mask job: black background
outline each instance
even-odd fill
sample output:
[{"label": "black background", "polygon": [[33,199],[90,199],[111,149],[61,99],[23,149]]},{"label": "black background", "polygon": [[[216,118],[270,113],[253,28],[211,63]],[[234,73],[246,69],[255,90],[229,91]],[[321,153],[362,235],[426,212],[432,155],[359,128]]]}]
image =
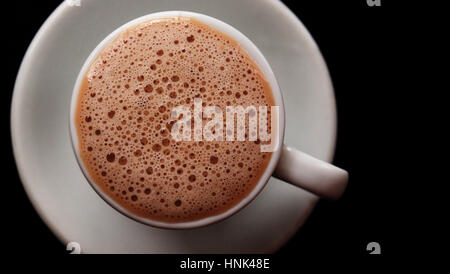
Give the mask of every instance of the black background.
[{"label": "black background", "polygon": [[[394,148],[399,151],[397,132],[401,126],[396,109],[396,98],[400,96],[394,80],[398,73],[394,60],[398,53],[397,40],[401,38],[402,30],[401,14],[392,5],[392,1],[382,1],[382,7],[368,7],[365,0],[348,0],[344,1],[282,1],[294,11],[314,37],[327,63],[336,93],[338,116],[338,138],[334,163],[349,171],[350,177],[348,188],[341,200],[332,202],[321,200],[306,223],[286,245],[281,248],[273,258],[283,263],[286,254],[301,258],[319,256],[369,257],[366,246],[371,241],[380,242],[382,250],[381,257],[396,254],[400,245],[401,232],[397,226],[401,221],[401,203],[393,203],[394,189],[405,183],[397,169],[395,156],[386,158],[388,151]],[[10,253],[17,254],[32,253],[46,256],[67,253],[64,245],[60,243],[41,220],[29,202],[18,177],[11,149],[2,158],[6,163],[5,168],[11,176],[7,183],[7,191],[3,196],[13,197],[13,204],[8,204],[2,212],[8,231],[6,239]],[[61,1],[6,1],[2,5],[2,10],[12,16],[7,20],[2,46],[8,49],[1,59],[7,68],[4,84],[6,106],[1,109],[3,117],[9,117],[10,103],[16,75],[23,57],[30,42],[44,21]]]}]

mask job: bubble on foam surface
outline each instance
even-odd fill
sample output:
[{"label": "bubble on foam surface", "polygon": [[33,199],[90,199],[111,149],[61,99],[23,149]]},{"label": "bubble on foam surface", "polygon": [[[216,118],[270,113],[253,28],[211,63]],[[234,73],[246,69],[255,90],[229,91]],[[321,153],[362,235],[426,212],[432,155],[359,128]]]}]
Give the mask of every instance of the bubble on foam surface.
[{"label": "bubble on foam surface", "polygon": [[171,222],[181,222],[195,220],[223,212],[242,200],[254,187],[268,163],[270,153],[260,153],[260,142],[174,142],[169,133],[175,121],[170,120],[172,108],[185,104],[193,110],[194,98],[201,98],[204,106],[219,106],[222,110],[231,105],[273,105],[271,92],[260,71],[235,41],[217,31],[194,20],[180,17],[142,23],[124,32],[106,47],[88,70],[80,94],[77,110],[77,128],[80,139],[80,150],[83,161],[94,181],[117,202],[134,213],[150,219]]}]

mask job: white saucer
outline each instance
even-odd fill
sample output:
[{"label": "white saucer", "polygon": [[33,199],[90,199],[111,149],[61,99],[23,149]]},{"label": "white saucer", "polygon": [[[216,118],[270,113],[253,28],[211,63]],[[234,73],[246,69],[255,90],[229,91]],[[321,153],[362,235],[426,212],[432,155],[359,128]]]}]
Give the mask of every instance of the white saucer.
[{"label": "white saucer", "polygon": [[318,200],[316,196],[273,178],[267,186],[251,204],[229,219],[213,225],[197,229],[181,231],[152,228],[134,221],[120,214],[104,202],[93,190],[85,180],[78,166],[70,143],[68,122],[71,93],[78,73],[86,57],[103,38],[119,26],[137,17],[158,11],[171,10],[182,10],[193,11],[213,16],[235,27],[249,37],[260,49],[271,65],[277,78],[285,100],[286,108],[286,130],[285,143],[292,145],[320,159],[330,161],[333,156],[336,134],[336,114],[334,96],[330,78],[322,56],[309,34],[297,18],[278,0],[240,0],[81,0],[81,7],[69,6],[65,1],[55,10],[36,35],[25,56],[17,78],[12,102],[11,125],[14,152],[21,179],[29,197],[42,219],[63,243],[74,241],[80,244],[83,253],[263,253],[276,251],[299,229],[309,215]]}]

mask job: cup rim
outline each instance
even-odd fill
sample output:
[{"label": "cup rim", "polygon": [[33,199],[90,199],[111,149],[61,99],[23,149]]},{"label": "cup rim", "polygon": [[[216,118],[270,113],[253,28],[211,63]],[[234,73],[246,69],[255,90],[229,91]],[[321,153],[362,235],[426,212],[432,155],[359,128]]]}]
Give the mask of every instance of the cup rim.
[{"label": "cup rim", "polygon": [[[185,11],[164,11],[145,15],[132,20],[120,26],[103,39],[95,48],[86,59],[77,77],[72,94],[70,109],[69,126],[71,142],[76,159],[81,170],[88,182],[97,194],[107,203],[113,208],[122,214],[138,222],[154,227],[170,229],[188,229],[206,226],[228,218],[247,206],[249,203],[255,199],[265,186],[275,169],[281,155],[281,148],[283,144],[285,127],[285,113],[282,95],[276,78],[268,62],[260,51],[253,42],[238,30],[226,23],[220,20],[210,16],[195,12]],[[256,185],[248,195],[232,207],[224,212],[197,220],[186,222],[173,223],[158,221],[138,216],[120,205],[101,189],[90,176],[80,156],[78,140],[78,136],[75,124],[75,116],[80,88],[86,72],[92,63],[102,50],[122,32],[136,25],[153,19],[162,18],[170,18],[173,17],[184,17],[193,18],[231,37],[242,47],[261,70],[265,78],[270,85],[276,106],[279,106],[278,138],[275,149],[267,166]]]}]

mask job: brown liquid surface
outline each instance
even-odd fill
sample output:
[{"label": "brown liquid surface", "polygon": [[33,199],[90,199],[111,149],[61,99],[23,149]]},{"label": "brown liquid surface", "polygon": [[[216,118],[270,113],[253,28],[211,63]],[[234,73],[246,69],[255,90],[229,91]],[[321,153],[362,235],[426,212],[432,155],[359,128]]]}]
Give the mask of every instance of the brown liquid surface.
[{"label": "brown liquid surface", "polygon": [[271,90],[260,70],[247,54],[235,41],[216,30],[192,19],[179,17],[147,21],[125,31],[106,47],[88,69],[79,94],[76,121],[81,158],[90,176],[99,187],[124,208],[142,217],[165,222],[187,222],[219,214],[234,206],[252,191],[265,169],[272,153],[261,153],[259,141],[229,141],[177,142],[171,137],[170,130],[173,122],[170,117],[173,107],[184,105],[193,109],[193,98],[201,98],[204,106],[218,106],[225,112],[226,105],[239,106],[274,106]]}]

